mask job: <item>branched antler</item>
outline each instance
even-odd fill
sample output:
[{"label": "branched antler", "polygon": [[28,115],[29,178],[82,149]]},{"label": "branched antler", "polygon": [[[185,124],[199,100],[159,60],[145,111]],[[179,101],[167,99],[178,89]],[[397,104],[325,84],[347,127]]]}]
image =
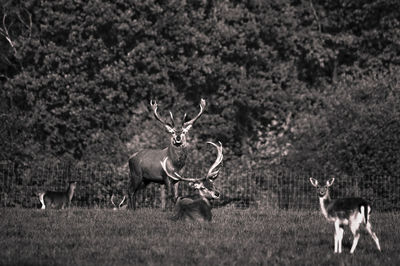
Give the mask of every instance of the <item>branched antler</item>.
[{"label": "branched antler", "polygon": [[[160,122],[165,125],[167,125],[171,127],[173,127],[173,125],[168,123],[164,121],[165,120],[161,118],[157,111],[158,107],[158,105],[156,101],[151,100],[150,103],[151,107],[153,110],[154,115],[156,119]],[[173,117],[171,111],[170,114],[172,120],[173,122]]]},{"label": "branched antler", "polygon": [[201,178],[187,178],[183,177],[177,173],[176,172],[172,173],[169,172],[167,166],[168,157],[165,157],[163,161],[160,161],[162,167],[165,173],[172,179],[176,181],[177,181],[198,182],[208,178],[213,180],[217,178],[220,169],[215,170],[221,163],[223,159],[222,149],[222,145],[219,141],[219,146],[216,144],[212,142],[206,142],[216,147],[218,152],[217,157],[217,158],[213,164],[210,168],[207,175]]},{"label": "branched antler", "polygon": [[[184,122],[183,126],[186,128],[187,127],[192,126],[195,121],[201,116],[204,111],[204,110],[206,103],[204,99],[201,99],[200,104],[200,110],[198,114],[192,119],[190,121]],[[186,118],[186,114],[185,112],[184,119]]]}]

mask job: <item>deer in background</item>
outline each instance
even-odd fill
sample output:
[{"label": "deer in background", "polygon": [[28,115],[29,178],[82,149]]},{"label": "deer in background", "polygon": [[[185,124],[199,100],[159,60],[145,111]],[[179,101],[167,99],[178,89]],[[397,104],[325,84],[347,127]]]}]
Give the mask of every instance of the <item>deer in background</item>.
[{"label": "deer in background", "polygon": [[361,224],[364,223],[367,231],[373,239],[379,251],[381,250],[378,238],[371,228],[370,218],[371,208],[368,202],[361,198],[347,198],[331,199],[329,193],[329,188],[333,183],[335,179],[332,178],[326,182],[326,185],[320,185],[316,179],[310,177],[310,181],[313,186],[317,188],[317,192],[319,197],[321,211],[325,218],[329,221],[333,222],[335,227],[334,244],[334,253],[342,253],[342,241],[344,230],[344,225],[348,225],[354,237],[350,253],[353,254],[360,237],[359,229]]},{"label": "deer in background", "polygon": [[159,162],[168,156],[169,160],[167,166],[168,170],[172,172],[177,172],[184,167],[187,156],[187,146],[186,135],[192,127],[194,123],[203,113],[206,104],[204,99],[201,99],[200,104],[200,111],[194,118],[189,121],[185,122],[186,116],[186,112],[181,123],[176,124],[171,111],[170,114],[171,123],[166,122],[165,120],[161,118],[157,111],[158,107],[157,103],[152,101],[150,103],[154,116],[166,129],[171,135],[170,143],[169,146],[163,149],[146,149],[138,152],[132,155],[129,160],[130,178],[130,185],[128,190],[131,208],[136,209],[136,192],[140,189],[142,189],[151,182],[153,182],[161,184],[161,208],[165,211],[166,201],[165,185],[170,192],[173,185],[174,200],[178,197],[178,184],[177,180],[171,179],[164,172]]},{"label": "deer in background", "polygon": [[64,209],[65,206],[70,206],[76,187],[77,183],[76,181],[70,181],[67,189],[65,192],[61,192],[49,191],[39,193],[39,199],[42,205],[41,209],[45,209],[47,207],[46,206],[50,208],[59,208]]},{"label": "deer in background", "polygon": [[114,202],[114,197],[115,199],[114,193],[111,197],[111,202],[114,207],[113,206],[113,210],[122,210],[127,208],[127,204],[123,205],[124,202],[126,198],[126,197],[125,195],[119,204],[118,203],[118,208],[117,206]]},{"label": "deer in background", "polygon": [[171,219],[176,220],[184,220],[189,219],[197,221],[211,221],[212,219],[211,205],[208,199],[218,199],[220,195],[213,182],[218,176],[220,168],[216,169],[221,163],[223,159],[222,149],[222,145],[219,141],[219,146],[211,142],[207,143],[214,145],[217,149],[217,157],[215,161],[208,171],[207,175],[202,178],[185,178],[175,172],[170,172],[167,166],[169,158],[167,157],[162,161],[160,162],[163,169],[170,178],[176,181],[183,181],[188,182],[188,185],[197,191],[199,195],[195,196],[179,197],[177,200],[175,207],[175,216]]}]

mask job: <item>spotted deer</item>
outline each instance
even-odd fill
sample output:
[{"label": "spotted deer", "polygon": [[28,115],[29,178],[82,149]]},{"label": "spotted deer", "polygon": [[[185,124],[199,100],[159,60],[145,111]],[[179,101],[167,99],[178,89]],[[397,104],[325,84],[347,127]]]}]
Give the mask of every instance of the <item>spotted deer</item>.
[{"label": "spotted deer", "polygon": [[333,178],[327,181],[325,185],[320,185],[316,179],[310,178],[311,184],[316,187],[322,213],[327,220],[334,223],[335,228],[334,243],[334,253],[342,253],[342,242],[344,231],[344,226],[348,225],[354,237],[350,253],[353,254],[357,245],[360,236],[359,229],[361,224],[365,224],[366,231],[370,234],[380,252],[381,249],[378,238],[372,230],[370,219],[371,208],[369,203],[365,200],[361,198],[345,198],[331,199],[329,193],[329,187],[331,187],[335,179]]},{"label": "spotted deer", "polygon": [[186,139],[186,135],[192,127],[194,123],[203,113],[206,103],[204,99],[201,99],[200,104],[200,112],[192,119],[185,122],[186,116],[186,112],[181,123],[176,123],[171,112],[170,115],[171,123],[167,122],[161,118],[157,111],[158,107],[157,103],[152,101],[150,103],[154,116],[164,127],[170,133],[171,137],[169,146],[163,149],[146,149],[138,152],[132,155],[129,160],[130,178],[130,184],[128,192],[129,193],[130,207],[134,209],[136,208],[136,194],[139,189],[142,189],[152,182],[161,184],[161,208],[164,210],[166,206],[166,200],[165,185],[170,192],[172,185],[173,187],[174,200],[178,197],[178,181],[175,179],[170,179],[165,173],[159,163],[162,160],[166,157],[170,158],[167,165],[168,171],[178,172],[184,167],[187,156],[187,151],[188,145]]},{"label": "spotted deer", "polygon": [[185,178],[175,172],[170,172],[167,166],[169,159],[167,156],[163,161],[160,162],[163,169],[170,178],[174,180],[188,182],[188,185],[197,191],[198,195],[179,197],[175,205],[175,216],[171,219],[176,220],[184,220],[189,219],[197,221],[212,221],[212,208],[209,199],[218,199],[220,195],[213,182],[218,176],[220,168],[216,169],[221,163],[223,159],[222,149],[222,145],[219,141],[219,145],[211,142],[207,143],[214,145],[217,149],[217,158],[209,170],[206,176],[199,178]]},{"label": "spotted deer", "polygon": [[67,190],[63,192],[49,191],[39,193],[39,199],[41,203],[42,204],[41,209],[46,209],[46,206],[50,208],[59,208],[64,209],[66,206],[69,207],[71,203],[76,187],[77,183],[76,181],[75,181],[70,181]]}]

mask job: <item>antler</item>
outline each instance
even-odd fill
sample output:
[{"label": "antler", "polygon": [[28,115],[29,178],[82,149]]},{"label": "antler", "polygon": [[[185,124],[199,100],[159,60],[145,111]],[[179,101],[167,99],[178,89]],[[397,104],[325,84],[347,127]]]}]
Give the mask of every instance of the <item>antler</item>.
[{"label": "antler", "polygon": [[218,175],[220,169],[215,170],[215,168],[222,162],[223,158],[222,150],[222,146],[221,142],[219,142],[219,146],[216,144],[212,142],[206,142],[213,145],[217,148],[218,153],[216,161],[214,163],[209,170],[207,175],[205,177],[199,178],[187,178],[183,177],[177,173],[175,172],[172,174],[168,172],[166,162],[167,164],[168,157],[165,157],[163,161],[160,161],[162,167],[166,174],[172,179],[178,181],[196,182],[201,181],[208,178],[211,179],[215,179],[219,176]]},{"label": "antler", "polygon": [[121,206],[125,200],[127,198],[124,196],[118,207],[119,208],[121,208]]},{"label": "antler", "polygon": [[173,115],[171,111],[169,111],[172,124],[173,128],[175,125],[174,119]]},{"label": "antler", "polygon": [[160,161],[161,165],[163,169],[167,175],[168,176],[172,179],[176,181],[182,181],[193,182],[197,182],[205,179],[206,177],[198,179],[194,178],[185,178],[181,176],[177,173],[175,172],[172,174],[168,172],[166,164],[168,159],[168,157],[165,157],[163,161]]},{"label": "antler", "polygon": [[119,204],[118,207],[116,205],[113,200],[114,200],[114,193],[111,198],[111,202],[114,206],[114,208],[112,209],[116,210],[121,208],[121,206],[125,200],[126,199],[125,195],[122,200]]},{"label": "antler", "polygon": [[[151,100],[150,103],[151,107],[153,110],[155,118],[163,124],[166,125],[173,127],[172,125],[166,122],[161,118],[157,112],[158,106],[156,101]],[[171,114],[171,117],[173,120],[172,113],[169,113]]]},{"label": "antler", "polygon": [[114,193],[111,197],[111,202],[113,205],[115,210],[117,208],[113,200],[114,198]]},{"label": "antler", "polygon": [[[201,99],[200,104],[200,110],[196,117],[195,117],[189,121],[185,122],[184,122],[183,126],[186,127],[190,126],[201,116],[204,111],[204,106],[205,108],[206,103],[204,99]],[[186,117],[186,113],[184,116],[184,120]]]},{"label": "antler", "polygon": [[222,143],[221,142],[217,142],[219,143],[219,146],[212,142],[207,142],[207,143],[211,144],[217,148],[217,153],[218,151],[217,158],[214,163],[210,168],[207,175],[207,178],[214,179],[216,179],[218,176],[220,168],[216,170],[214,169],[216,168],[220,165],[223,159],[222,147]]}]

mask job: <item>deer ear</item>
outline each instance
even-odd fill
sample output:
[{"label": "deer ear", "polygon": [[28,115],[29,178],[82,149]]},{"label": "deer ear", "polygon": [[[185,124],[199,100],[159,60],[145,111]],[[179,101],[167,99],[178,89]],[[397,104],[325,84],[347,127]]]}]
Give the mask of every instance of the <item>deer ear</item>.
[{"label": "deer ear", "polygon": [[309,179],[311,183],[314,187],[318,187],[318,181],[316,179],[312,178]]},{"label": "deer ear", "polygon": [[330,187],[334,182],[335,178],[331,178],[331,179],[327,181],[327,186]]},{"label": "deer ear", "polygon": [[191,128],[192,126],[192,124],[187,125],[189,126],[183,127],[183,132],[184,130],[186,134]]},{"label": "deer ear", "polygon": [[165,126],[168,132],[170,133],[174,133],[175,132],[173,128],[173,127],[170,126],[166,124]]}]

